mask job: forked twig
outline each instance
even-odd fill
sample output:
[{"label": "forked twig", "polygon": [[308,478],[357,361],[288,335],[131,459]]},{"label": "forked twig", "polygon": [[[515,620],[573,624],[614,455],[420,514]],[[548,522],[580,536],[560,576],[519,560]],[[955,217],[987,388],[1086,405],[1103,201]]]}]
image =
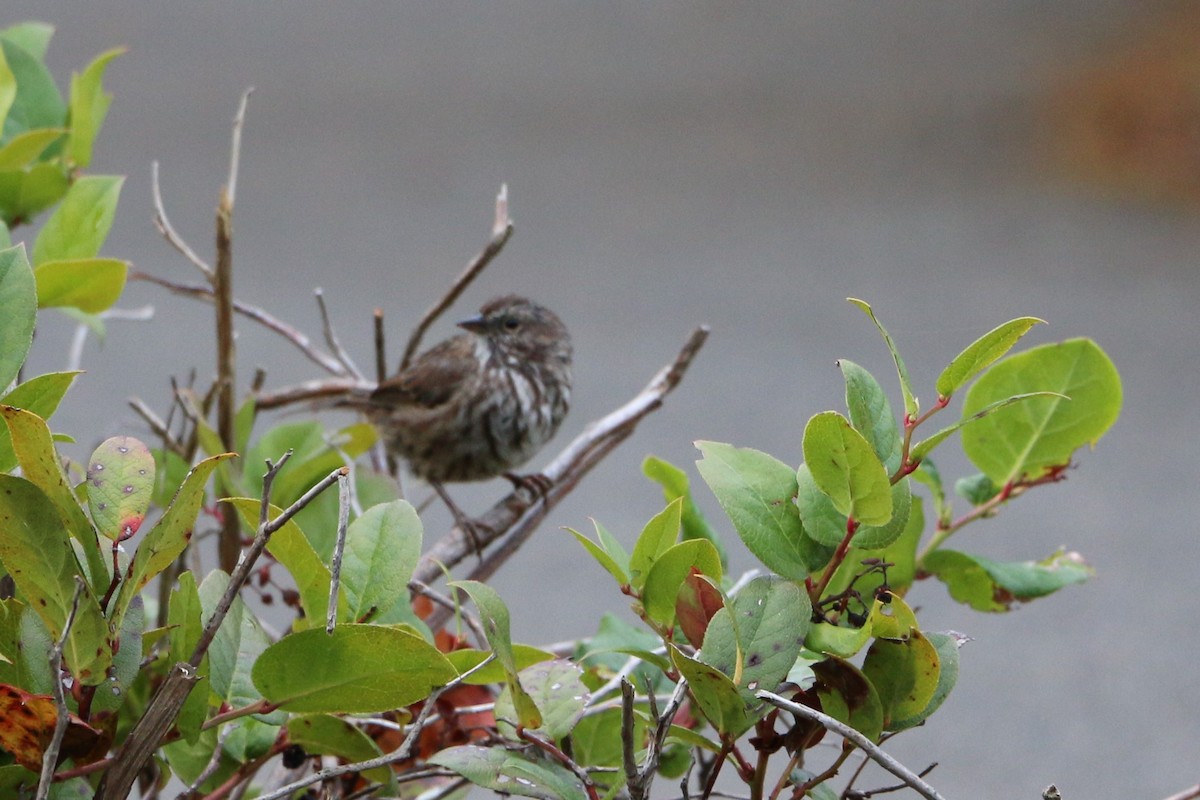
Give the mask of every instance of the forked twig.
[{"label": "forked twig", "polygon": [[164,205],[159,182],[159,164],[156,160],[151,163],[152,179],[152,190],[153,202],[155,210],[154,221],[156,228],[169,244],[179,252],[203,274],[206,280],[211,281],[213,276],[213,268],[202,260],[174,229],[169,220]]},{"label": "forked twig", "polygon": [[759,691],[755,696],[762,700],[788,712],[817,723],[834,733],[848,740],[861,749],[873,760],[928,800],[944,800],[940,794],[919,776],[897,761],[856,730],[825,714],[803,705],[793,702],[771,692]]},{"label": "forked twig", "polygon": [[514,229],[508,213],[507,185],[502,186],[495,203],[495,217],[491,237],[485,247],[457,278],[443,297],[428,310],[414,329],[407,343],[399,369],[401,372],[410,365],[424,335],[436,319],[452,304],[503,248],[512,234]]}]

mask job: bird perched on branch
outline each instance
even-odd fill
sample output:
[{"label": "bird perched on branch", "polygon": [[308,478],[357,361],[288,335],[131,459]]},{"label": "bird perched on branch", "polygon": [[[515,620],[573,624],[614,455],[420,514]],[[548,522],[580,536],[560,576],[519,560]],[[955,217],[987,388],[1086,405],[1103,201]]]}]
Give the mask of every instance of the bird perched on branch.
[{"label": "bird perched on branch", "polygon": [[412,472],[429,483],[453,511],[461,528],[467,521],[445,492],[443,483],[487,480],[502,474],[521,486],[527,482],[511,472],[532,457],[554,435],[568,411],[572,378],[572,346],[567,328],[552,311],[523,297],[509,294],[487,302],[476,315],[457,323],[465,331],[426,350],[405,370],[380,384],[371,394],[344,402],[363,411],[379,431],[389,452],[407,462]]}]

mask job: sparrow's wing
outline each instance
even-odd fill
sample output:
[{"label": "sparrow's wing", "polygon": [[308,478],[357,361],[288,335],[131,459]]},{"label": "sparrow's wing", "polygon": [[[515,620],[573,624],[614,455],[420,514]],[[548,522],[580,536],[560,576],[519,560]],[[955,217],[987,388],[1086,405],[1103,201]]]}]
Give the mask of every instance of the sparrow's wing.
[{"label": "sparrow's wing", "polygon": [[393,407],[400,405],[411,405],[433,408],[448,402],[459,389],[478,369],[473,346],[468,336],[459,336],[444,341],[422,354],[403,372],[381,383],[370,396],[371,403],[378,406]]}]

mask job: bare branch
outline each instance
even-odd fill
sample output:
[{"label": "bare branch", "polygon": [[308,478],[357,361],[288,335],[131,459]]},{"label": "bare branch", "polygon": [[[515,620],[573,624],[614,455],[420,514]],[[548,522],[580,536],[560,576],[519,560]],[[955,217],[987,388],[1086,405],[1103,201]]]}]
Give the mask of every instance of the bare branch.
[{"label": "bare branch", "polygon": [[188,454],[185,446],[174,438],[169,429],[168,424],[155,414],[141,399],[135,397],[128,399],[128,405],[146,422],[149,427],[161,440],[165,448],[186,459]]},{"label": "bare branch", "polygon": [[1195,798],[1200,798],[1200,783],[1164,799],[1165,800],[1195,800]]},{"label": "bare branch", "polygon": [[210,283],[214,275],[212,267],[202,260],[178,234],[171,224],[165,210],[159,182],[159,165],[157,161],[152,161],[152,193],[155,210],[154,223],[156,228],[169,244],[185,257],[188,261],[198,268]]},{"label": "bare branch", "polygon": [[[333,357],[317,349],[306,334],[262,309],[235,299],[233,303],[234,311],[250,319],[287,340],[318,366],[333,375],[343,377],[347,375],[344,367]],[[213,302],[213,291],[209,286],[179,283],[136,270],[131,270],[129,274],[130,279],[148,282],[162,287],[175,294],[209,302]]]},{"label": "bare branch", "polygon": [[229,172],[226,191],[230,208],[234,205],[240,159],[241,141],[249,96],[253,93],[255,87],[248,87],[242,95],[237,113],[234,119],[231,140],[231,151],[229,167]]},{"label": "bare branch", "polygon": [[366,384],[351,378],[309,381],[258,394],[255,399],[257,408],[261,410],[275,409],[295,404],[342,396],[355,389],[365,390],[373,388],[374,384]]},{"label": "bare branch", "polygon": [[353,361],[348,352],[342,347],[333,328],[324,299],[322,290],[318,288],[314,293],[321,317],[324,336],[328,347],[349,375],[365,381],[365,377]]},{"label": "bare branch", "polygon": [[178,662],[171,669],[150,702],[145,712],[127,736],[125,742],[102,779],[95,796],[96,800],[126,800],[133,783],[142,768],[161,744],[163,737],[171,727],[189,693],[199,678],[195,669],[186,663]]},{"label": "bare branch", "polygon": [[62,743],[69,724],[70,711],[66,703],[62,680],[62,667],[63,651],[78,610],[79,600],[85,585],[82,577],[75,575],[75,586],[71,608],[64,623],[62,633],[50,651],[50,672],[53,679],[52,690],[56,712],[55,726],[51,739],[44,751],[38,785],[35,796],[36,800],[46,800],[49,794]]},{"label": "bare branch", "polygon": [[491,238],[479,255],[472,261],[458,277],[444,296],[427,311],[413,331],[407,343],[399,369],[401,372],[410,365],[424,335],[433,322],[452,304],[504,247],[514,230],[511,220],[508,215],[508,204],[507,185],[502,185],[495,204],[496,213]]},{"label": "bare branch", "polygon": [[[504,536],[509,537],[497,552],[488,554],[472,574],[474,579],[492,574],[532,532],[541,519],[603,458],[634,431],[639,422],[662,404],[664,398],[678,385],[708,335],[708,328],[703,326],[693,332],[673,362],[665,367],[630,401],[601,419],[594,421],[547,466],[543,473],[552,484],[538,503],[531,504],[515,491],[498,502],[480,518],[477,533],[481,535],[481,547]],[[418,580],[428,583],[475,551],[469,539],[457,527],[437,541],[422,557],[414,574]]]},{"label": "bare branch", "polygon": [[373,334],[375,362],[376,383],[382,383],[387,377],[386,345],[384,323],[384,311],[380,308],[376,308],[373,313]]},{"label": "bare branch", "polygon": [[865,736],[852,728],[825,714],[803,705],[793,702],[771,692],[760,691],[754,696],[794,715],[816,722],[832,732],[851,742],[862,750],[874,761],[900,779],[907,785],[928,800],[945,800],[936,790],[925,782],[916,774],[887,754]]},{"label": "bare branch", "polygon": [[339,514],[337,531],[331,566],[331,575],[327,613],[326,633],[332,633],[336,623],[338,594],[340,585],[340,575],[349,517],[350,505],[350,480],[348,471],[338,476],[339,492]]}]

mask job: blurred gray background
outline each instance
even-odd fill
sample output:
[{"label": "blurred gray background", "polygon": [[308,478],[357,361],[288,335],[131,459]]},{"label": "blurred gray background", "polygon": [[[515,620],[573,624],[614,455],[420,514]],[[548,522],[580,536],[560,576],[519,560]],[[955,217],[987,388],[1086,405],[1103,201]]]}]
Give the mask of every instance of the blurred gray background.
[{"label": "blurred gray background", "polygon": [[[150,161],[159,159],[167,207],[177,228],[201,254],[211,254],[212,211],[226,172],[230,123],[241,91],[252,84],[235,221],[236,294],[319,335],[312,288],[324,287],[344,343],[369,364],[371,309],[385,307],[394,355],[411,325],[487,239],[496,189],[508,182],[517,235],[433,337],[497,292],[535,295],[569,322],[577,345],[576,403],[556,446],[637,391],[700,322],[712,325],[712,338],[679,391],[563,505],[496,582],[513,609],[516,637],[541,643],[590,633],[601,608],[624,608],[609,579],[558,526],[588,527],[592,515],[629,543],[662,500],[638,469],[649,452],[693,469],[693,439],[729,440],[799,463],[801,430],[810,414],[844,405],[837,357],[853,358],[894,388],[889,357],[869,321],[843,298],[868,298],[899,344],[926,402],[945,361],[991,326],[1026,313],[1048,319],[1027,341],[1094,336],[1124,375],[1125,409],[1116,427],[1061,485],[1029,494],[996,519],[967,528],[953,544],[1000,559],[1040,559],[1062,545],[1081,551],[1098,571],[1095,580],[1007,615],[983,616],[954,604],[934,582],[913,589],[927,627],[968,633],[958,688],[930,725],[888,745],[915,770],[939,761],[929,780],[949,798],[1034,798],[1053,781],[1068,800],[1162,797],[1198,781],[1200,674],[1196,669],[1196,362],[1199,241],[1195,96],[1188,55],[1200,41],[1191,6],[1123,2],[669,3],[158,3],[7,0],[0,25],[36,17],[59,26],[48,57],[61,86],[98,52],[125,43],[105,82],[116,95],[92,170],[129,175],[106,254],[131,259],[139,269],[191,282],[194,273],[151,226]],[[145,431],[124,400],[133,393],[165,409],[170,373],[212,372],[210,309],[133,284],[120,305],[157,307],[153,323],[113,323],[104,346],[89,343],[82,376],[55,421],[87,448],[108,435]],[[273,334],[243,324],[238,348],[242,376],[263,365],[273,386],[320,375]],[[65,319],[45,315],[30,370],[62,368],[72,328]],[[503,483],[455,491],[469,511],[484,508],[506,488]],[[961,457],[938,459],[948,480],[968,469]],[[698,488],[711,520],[729,530],[717,505]],[[428,518],[431,536],[447,522],[438,508]],[[735,543],[736,570],[752,563]]]}]

